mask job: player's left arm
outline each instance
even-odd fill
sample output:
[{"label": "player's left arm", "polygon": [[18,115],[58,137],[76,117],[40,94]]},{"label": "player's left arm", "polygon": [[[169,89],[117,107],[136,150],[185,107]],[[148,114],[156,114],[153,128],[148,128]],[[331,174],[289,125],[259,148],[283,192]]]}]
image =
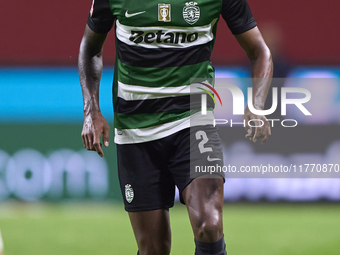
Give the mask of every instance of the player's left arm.
[{"label": "player's left arm", "polygon": [[[256,110],[263,110],[270,86],[273,73],[273,65],[270,51],[265,42],[258,28],[255,27],[241,34],[234,35],[238,42],[245,51],[250,61],[251,74],[253,85],[253,105]],[[261,144],[267,141],[271,135],[271,130],[270,125],[267,119],[264,115],[256,115],[249,110],[249,106],[247,106],[243,118],[245,120],[247,133],[246,138],[254,142],[262,138]],[[255,130],[249,126],[248,121],[256,119],[263,121],[263,126],[254,128]],[[257,127],[261,125],[260,121],[255,121]]]}]

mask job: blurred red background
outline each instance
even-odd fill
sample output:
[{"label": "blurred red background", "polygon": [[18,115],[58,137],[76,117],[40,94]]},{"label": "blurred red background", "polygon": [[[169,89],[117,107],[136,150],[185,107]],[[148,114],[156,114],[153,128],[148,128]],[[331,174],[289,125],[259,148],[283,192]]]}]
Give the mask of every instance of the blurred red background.
[{"label": "blurred red background", "polygon": [[[54,1],[36,0],[34,1],[7,1],[0,9],[0,15],[2,22],[0,29],[1,38],[0,57],[0,65],[76,65],[79,45],[92,0],[76,0],[68,1],[64,0]],[[339,64],[340,52],[339,42],[340,38],[339,28],[340,20],[338,13],[340,6],[340,1],[336,0],[321,1],[295,0],[276,1],[268,0],[248,0],[260,28],[264,24],[276,25],[282,35],[282,51],[294,64]],[[222,19],[219,23],[216,46],[212,59],[214,63],[219,65],[238,64],[245,62],[245,55],[227,28]],[[110,33],[104,48],[104,60],[106,64],[114,64],[114,33]]]}]

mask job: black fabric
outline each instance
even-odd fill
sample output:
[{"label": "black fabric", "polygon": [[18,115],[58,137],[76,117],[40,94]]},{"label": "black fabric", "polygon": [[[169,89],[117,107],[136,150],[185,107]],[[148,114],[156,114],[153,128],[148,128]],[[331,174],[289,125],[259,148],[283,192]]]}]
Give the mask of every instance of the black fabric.
[{"label": "black fabric", "polygon": [[[152,141],[150,142],[131,144],[117,144],[117,157],[119,181],[124,201],[126,211],[130,212],[147,211],[161,209],[166,209],[174,206],[175,184],[170,173],[167,169],[167,154],[168,148],[165,148],[165,145],[158,141]],[[133,200],[128,203],[126,196],[126,185],[131,185],[134,195]]]},{"label": "black fabric", "polygon": [[223,0],[221,13],[223,18],[226,22],[229,28],[234,35],[240,34],[245,32],[255,27],[257,24],[253,16],[249,6],[247,0]]},{"label": "black fabric", "polygon": [[[168,209],[174,205],[175,185],[177,186],[181,194],[187,185],[189,185],[194,178],[208,174],[206,173],[200,173],[195,176],[192,175],[191,168],[193,164],[198,165],[216,165],[217,162],[208,162],[207,157],[215,157],[223,158],[221,142],[216,128],[211,125],[205,126],[197,126],[185,129],[161,139],[148,142],[132,144],[117,144],[117,151],[118,173],[121,190],[123,197],[126,211],[131,212],[147,211],[159,209]],[[204,145],[209,147],[213,150],[202,154],[199,149],[199,144],[202,140],[195,137],[198,131],[203,131],[206,133],[208,140]],[[133,198],[131,202],[127,201],[126,192],[127,186],[130,191],[133,190]],[[223,166],[223,159],[218,164]],[[184,203],[182,196],[180,196],[181,203]]]},{"label": "black fabric", "polygon": [[95,0],[90,11],[87,22],[88,25],[91,29],[92,30],[97,33],[104,34],[108,33],[111,29],[113,25],[115,18],[115,17],[112,13],[110,8],[110,4],[109,0]]},{"label": "black fabric", "polygon": [[227,255],[225,242],[224,239],[224,235],[219,241],[212,243],[206,243],[195,240],[196,249],[195,250],[195,255]]},{"label": "black fabric", "polygon": [[210,42],[202,45],[193,46],[185,48],[154,48],[152,49],[135,46],[131,46],[124,43],[116,39],[117,45],[117,55],[121,62],[127,65],[138,67],[162,68],[169,67],[176,67],[195,64],[207,61],[210,59],[211,52],[210,49]]},{"label": "black fabric", "polygon": [[[132,114],[137,114],[154,113],[178,111],[184,112],[187,111],[201,108],[201,94],[194,94],[196,95],[178,96],[163,98],[143,100],[137,100],[127,101],[119,97],[117,99],[117,103],[115,109],[115,113]],[[214,108],[214,103],[212,97],[207,97],[207,108]]]}]

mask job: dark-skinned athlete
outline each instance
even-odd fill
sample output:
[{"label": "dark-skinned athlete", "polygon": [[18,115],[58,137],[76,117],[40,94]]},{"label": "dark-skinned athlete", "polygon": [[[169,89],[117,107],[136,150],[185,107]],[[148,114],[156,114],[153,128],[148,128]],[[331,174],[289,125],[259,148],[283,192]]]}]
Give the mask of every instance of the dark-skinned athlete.
[{"label": "dark-skinned athlete", "polygon": [[[79,53],[79,73],[84,105],[84,121],[82,137],[85,148],[97,152],[100,156],[104,156],[101,139],[104,146],[109,146],[109,125],[101,113],[99,105],[99,87],[103,68],[102,55],[102,48],[109,31],[115,24],[116,46],[116,60],[113,87],[113,96],[115,139],[117,147],[118,174],[126,211],[128,212],[138,247],[138,255],[162,255],[170,254],[171,242],[171,232],[169,218],[169,210],[174,204],[175,185],[179,188],[181,202],[186,204],[194,236],[196,255],[226,254],[222,218],[224,177],[218,175],[216,179],[190,176],[190,159],[202,165],[209,164],[212,159],[223,165],[221,143],[216,129],[211,124],[192,121],[201,116],[200,112],[188,108],[190,97],[190,79],[195,78],[210,80],[214,79],[214,70],[209,59],[215,42],[217,23],[221,15],[250,60],[251,74],[253,81],[253,100],[255,109],[263,109],[269,88],[273,70],[271,54],[262,37],[246,0],[200,0],[189,2],[180,0],[162,1],[153,1],[94,0],[88,18]],[[271,134],[270,126],[265,116],[259,116],[251,113],[247,106],[243,120],[262,119],[265,125],[253,129],[246,125],[246,138],[255,142],[260,139],[264,143]],[[190,141],[195,141],[193,146],[196,151],[190,152]],[[213,111],[208,110],[210,117]]]}]

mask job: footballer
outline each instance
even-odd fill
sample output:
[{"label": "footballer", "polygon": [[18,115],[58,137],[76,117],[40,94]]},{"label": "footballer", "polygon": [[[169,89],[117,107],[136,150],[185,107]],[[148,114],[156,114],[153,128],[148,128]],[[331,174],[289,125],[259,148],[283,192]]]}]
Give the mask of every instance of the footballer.
[{"label": "footballer", "polygon": [[[224,177],[220,175],[210,178],[190,175],[190,160],[200,165],[223,164],[222,146],[216,128],[204,120],[192,121],[201,117],[200,108],[190,109],[190,87],[192,78],[199,78],[211,82],[214,78],[214,69],[210,60],[216,37],[217,24],[221,16],[250,60],[251,77],[261,79],[253,79],[253,100],[255,109],[263,109],[269,88],[273,70],[271,54],[262,37],[246,0],[197,0],[193,1],[177,0],[158,1],[154,0],[94,0],[88,18],[87,23],[80,47],[78,68],[83,97],[84,123],[82,133],[83,142],[86,149],[96,151],[100,156],[104,155],[102,148],[101,139],[104,146],[109,146],[109,125],[101,113],[99,105],[99,86],[103,68],[102,48],[108,33],[113,26],[116,39],[116,58],[113,84],[114,138],[117,148],[117,159],[120,187],[138,246],[137,255],[170,255],[171,243],[171,232],[169,218],[169,210],[174,204],[175,186],[179,189],[181,202],[186,205],[194,236],[196,255],[219,255],[226,254],[226,247],[222,219]],[[255,115],[246,108],[244,116],[244,120],[259,119],[264,120],[264,126],[253,129],[248,126],[246,137],[255,142],[261,138],[264,143],[270,136],[270,126],[265,117]],[[212,116],[212,108],[208,107],[207,117]],[[205,93],[201,90],[194,93]]]}]

